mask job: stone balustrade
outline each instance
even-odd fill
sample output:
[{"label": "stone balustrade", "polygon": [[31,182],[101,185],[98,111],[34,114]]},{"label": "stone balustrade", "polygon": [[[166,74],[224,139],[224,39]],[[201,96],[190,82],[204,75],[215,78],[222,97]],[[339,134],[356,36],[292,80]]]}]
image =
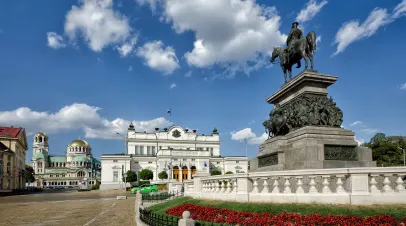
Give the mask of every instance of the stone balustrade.
[{"label": "stone balustrade", "polygon": [[185,195],[191,196],[197,198],[244,202],[265,202],[288,203],[314,203],[337,204],[369,205],[376,204],[406,204],[406,194],[405,183],[402,178],[406,173],[406,167],[370,167],[366,168],[356,168],[322,169],[279,171],[257,172],[242,174],[211,176],[195,176],[193,180],[185,183]]}]

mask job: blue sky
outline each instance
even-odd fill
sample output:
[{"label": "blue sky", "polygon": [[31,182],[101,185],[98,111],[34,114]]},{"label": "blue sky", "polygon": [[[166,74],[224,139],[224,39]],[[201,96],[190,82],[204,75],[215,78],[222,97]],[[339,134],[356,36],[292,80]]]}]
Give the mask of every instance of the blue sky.
[{"label": "blue sky", "polygon": [[[31,1],[0,1],[0,71],[3,96],[0,102],[0,125],[26,128],[30,147],[26,161],[31,159],[32,134],[41,130],[49,135],[50,151],[52,155],[63,155],[69,142],[79,137],[88,141],[93,148],[93,154],[98,157],[103,153],[121,153],[124,149],[124,141],[114,133],[125,133],[130,121],[134,121],[137,130],[141,131],[175,124],[209,134],[215,125],[220,132],[222,155],[245,155],[245,144],[240,140],[249,139],[248,151],[251,158],[257,154],[258,146],[265,136],[262,124],[273,107],[264,100],[277,90],[284,81],[280,67],[269,65],[269,55],[273,47],[283,45],[293,21],[299,21],[304,33],[315,31],[319,39],[314,68],[321,73],[339,76],[339,80],[328,90],[344,113],[344,127],[354,131],[358,141],[368,141],[377,131],[392,135],[406,134],[405,122],[406,108],[406,77],[402,67],[405,63],[406,42],[404,42],[406,22],[406,0],[316,1],[252,1],[226,0],[210,1],[188,0],[141,0]],[[166,112],[170,107],[173,113],[170,117]]]}]

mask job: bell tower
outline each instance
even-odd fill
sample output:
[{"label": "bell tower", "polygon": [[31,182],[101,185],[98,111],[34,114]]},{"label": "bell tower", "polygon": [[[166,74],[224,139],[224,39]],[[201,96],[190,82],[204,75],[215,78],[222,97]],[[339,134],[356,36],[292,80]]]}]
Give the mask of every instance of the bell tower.
[{"label": "bell tower", "polygon": [[36,175],[43,174],[45,173],[45,168],[47,167],[48,161],[48,151],[49,153],[48,137],[45,133],[41,132],[36,133],[34,136],[32,160],[33,164],[33,168],[35,172]]}]

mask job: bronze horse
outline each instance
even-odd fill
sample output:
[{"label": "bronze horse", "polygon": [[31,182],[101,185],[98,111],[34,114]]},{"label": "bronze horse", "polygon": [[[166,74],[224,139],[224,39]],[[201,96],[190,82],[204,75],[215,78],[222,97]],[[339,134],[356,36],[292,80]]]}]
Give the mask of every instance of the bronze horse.
[{"label": "bronze horse", "polygon": [[292,46],[291,50],[287,52],[284,51],[285,49],[281,47],[273,48],[272,56],[269,62],[273,63],[278,56],[280,59],[280,64],[282,69],[284,73],[285,83],[288,83],[286,71],[290,72],[289,73],[289,79],[292,80],[292,65],[296,64],[300,65],[300,60],[303,58],[305,61],[305,69],[309,68],[308,67],[308,58],[311,63],[311,68],[313,71],[314,65],[313,58],[313,54],[315,54],[316,48],[316,35],[314,31],[309,32],[307,36],[296,41]]}]

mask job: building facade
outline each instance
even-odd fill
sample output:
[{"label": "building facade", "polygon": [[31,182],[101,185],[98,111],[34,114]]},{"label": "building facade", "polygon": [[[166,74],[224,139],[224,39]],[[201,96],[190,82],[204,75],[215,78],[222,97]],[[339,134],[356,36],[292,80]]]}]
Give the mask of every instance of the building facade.
[{"label": "building facade", "polygon": [[71,142],[66,149],[66,155],[62,156],[54,156],[49,154],[48,136],[44,132],[40,132],[34,135],[32,162],[32,166],[34,170],[37,183],[36,187],[70,186],[79,186],[82,184],[94,185],[98,179],[100,181],[101,162],[92,156],[92,147],[84,140],[78,139]]},{"label": "building facade", "polygon": [[24,128],[4,127],[0,127],[0,141],[1,145],[0,150],[0,191],[10,191],[14,189],[25,189],[26,180],[24,176],[25,172],[25,162],[26,152],[28,148],[25,130]]},{"label": "building facade", "polygon": [[111,189],[123,187],[122,175],[129,170],[138,173],[144,169],[150,169],[153,173],[153,180],[159,180],[158,174],[163,171],[167,172],[169,178],[180,182],[193,179],[193,175],[199,172],[209,173],[214,170],[218,170],[223,174],[229,171],[233,173],[246,173],[248,170],[248,159],[246,156],[222,157],[220,153],[220,142],[218,130],[214,129],[211,134],[207,135],[203,134],[199,135],[195,129],[191,131],[178,126],[174,126],[161,130],[157,127],[153,133],[141,132],[135,131],[134,127],[131,123],[127,132],[126,142],[127,154],[103,154],[101,158],[102,168],[102,174],[101,189]]}]

